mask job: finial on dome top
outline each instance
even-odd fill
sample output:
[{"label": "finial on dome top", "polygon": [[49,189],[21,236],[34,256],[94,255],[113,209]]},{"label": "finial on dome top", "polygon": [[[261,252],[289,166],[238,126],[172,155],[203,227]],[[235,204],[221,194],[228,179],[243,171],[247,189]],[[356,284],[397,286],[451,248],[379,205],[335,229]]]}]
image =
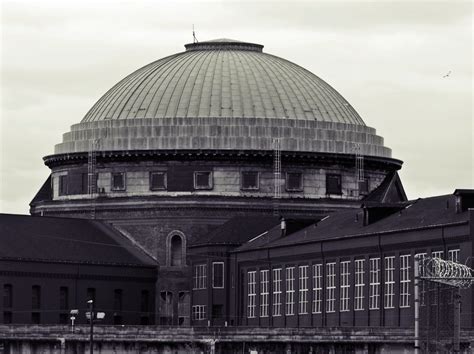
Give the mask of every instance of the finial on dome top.
[{"label": "finial on dome top", "polygon": [[198,43],[197,37],[196,37],[194,28],[194,24],[192,25],[193,29],[193,33],[192,31],[193,35],[193,44]]},{"label": "finial on dome top", "polygon": [[250,51],[261,52],[264,46],[260,44],[245,42],[224,38],[206,41],[202,42],[198,42],[195,36],[193,26],[193,35],[195,42],[191,43],[185,45],[186,51],[212,50],[237,50]]}]

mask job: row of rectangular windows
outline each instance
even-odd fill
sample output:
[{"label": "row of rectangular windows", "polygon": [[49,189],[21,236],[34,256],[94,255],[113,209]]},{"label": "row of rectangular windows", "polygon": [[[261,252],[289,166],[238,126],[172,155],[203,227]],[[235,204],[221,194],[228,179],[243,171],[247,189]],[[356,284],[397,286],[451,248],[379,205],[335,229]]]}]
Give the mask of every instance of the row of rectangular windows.
[{"label": "row of rectangular windows", "polygon": [[[194,189],[199,190],[208,190],[213,188],[213,176],[212,171],[194,171]],[[260,190],[259,177],[260,173],[255,171],[241,171],[241,190]],[[167,190],[167,172],[163,171],[152,171],[149,175],[149,186],[151,191]],[[303,173],[299,172],[286,172],[286,190],[290,192],[299,192],[303,191]],[[331,174],[326,176],[326,194],[342,194],[341,178],[340,175]],[[126,191],[126,172],[115,172],[111,174],[111,191]],[[97,185],[97,176],[83,173],[81,190],[83,194],[95,192]],[[59,187],[58,192],[59,196],[68,194],[68,175],[61,175],[59,178]],[[362,194],[368,192],[368,180],[366,179],[359,183],[359,190]],[[89,186],[94,186],[94,190],[90,190]]]},{"label": "row of rectangular windows", "polygon": [[[12,319],[12,313],[11,311],[14,305],[14,289],[12,284],[4,284],[3,291],[4,323],[11,323]],[[42,296],[41,286],[37,285],[33,285],[31,295],[31,306],[33,323],[40,323],[40,314],[39,310],[41,310]],[[64,311],[70,311],[69,300],[69,288],[65,286],[61,286],[59,289],[59,310]],[[123,289],[114,289],[113,306],[113,311],[122,311],[123,295]],[[149,290],[142,290],[141,295],[141,301],[140,306],[141,312],[149,312]],[[96,297],[96,288],[87,288],[87,293],[86,298],[95,301]],[[114,320],[116,322],[121,322],[121,317],[117,316]],[[60,320],[64,321],[64,314],[60,314]],[[66,316],[66,322],[59,322],[64,323],[68,322]]]},{"label": "row of rectangular windows", "polygon": [[[323,313],[323,305],[325,300],[325,313],[331,313],[336,311],[336,263],[332,262],[312,264],[312,314]],[[351,311],[351,303],[355,312],[364,310],[364,289],[366,285],[364,281],[365,269],[365,259],[356,259],[354,263],[354,283],[350,284],[351,261],[343,261],[339,263],[340,288],[339,305],[339,312]],[[253,318],[257,317],[257,296],[259,296],[259,317],[269,317],[269,298],[270,294],[269,283],[269,269],[259,270],[260,276],[260,291],[257,295],[257,271],[247,271],[247,318]],[[369,298],[368,306],[369,310],[380,310],[380,286],[381,258],[369,258]],[[400,282],[399,301],[399,307],[404,308],[410,307],[410,277],[411,255],[401,255],[399,265],[399,278]],[[394,309],[395,288],[394,271],[394,256],[383,257],[384,284],[384,309]],[[308,300],[309,284],[309,265],[297,266],[299,276],[298,299],[298,314],[308,314],[309,308]],[[289,316],[295,314],[295,267],[284,268],[285,276],[285,314]],[[282,316],[282,276],[283,268],[273,268],[272,272],[273,276],[271,280],[273,284],[272,299],[272,316]],[[449,260],[458,261],[459,249],[449,251]],[[350,287],[354,285],[354,302],[350,301]],[[443,252],[433,252],[431,256],[442,258]],[[323,276],[327,281],[323,288]],[[323,266],[325,266],[326,273],[323,275]],[[421,252],[420,256],[427,256]]]}]

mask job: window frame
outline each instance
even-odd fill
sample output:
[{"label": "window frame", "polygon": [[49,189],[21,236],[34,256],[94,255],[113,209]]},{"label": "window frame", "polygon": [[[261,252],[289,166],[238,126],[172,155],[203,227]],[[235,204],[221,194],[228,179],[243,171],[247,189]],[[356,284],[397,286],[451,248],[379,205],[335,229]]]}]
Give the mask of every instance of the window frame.
[{"label": "window frame", "polygon": [[[154,170],[149,172],[149,190],[152,191],[166,191],[167,189],[167,171],[158,171]],[[153,187],[153,175],[155,175],[156,174],[160,174],[164,175],[164,186],[162,187]]]},{"label": "window frame", "polygon": [[[287,173],[286,171],[285,186],[286,191],[291,192],[302,192],[304,189],[304,185],[303,172],[299,171],[288,171]],[[293,174],[295,175],[298,174],[300,175],[300,183],[298,188],[290,188],[289,183],[289,175],[290,175]]]},{"label": "window frame", "polygon": [[309,293],[308,282],[309,279],[308,274],[308,270],[309,266],[307,265],[302,265],[304,266],[299,266],[299,314],[308,314],[308,291]]},{"label": "window frame", "polygon": [[[203,263],[204,264],[195,264],[193,268],[194,268],[193,275],[193,290],[200,290],[207,289],[207,264]],[[199,271],[202,270],[202,272]]]},{"label": "window frame", "polygon": [[380,310],[380,284],[381,286],[380,278],[380,274],[381,268],[380,270],[381,258],[379,257],[373,257],[369,259],[369,267],[370,265],[369,272],[369,310]]},{"label": "window frame", "polygon": [[[218,261],[220,262],[212,262],[212,288],[215,289],[224,289],[225,285],[225,266],[223,261]],[[215,266],[217,265],[221,265],[222,267],[222,282],[221,286],[216,286],[215,281],[216,280],[215,273]]]},{"label": "window frame", "polygon": [[58,196],[63,196],[68,195],[68,176],[67,174],[63,174],[58,176]]},{"label": "window frame", "polygon": [[[195,190],[212,190],[213,188],[213,171],[209,170],[201,170],[199,171],[194,171],[193,176],[193,185]],[[201,173],[207,173],[209,174],[208,179],[208,185],[206,186],[199,186],[197,183],[197,175]]]},{"label": "window frame", "polygon": [[257,297],[256,290],[256,271],[248,271],[247,274],[247,297],[248,301],[247,306],[247,318],[256,318],[256,295]]},{"label": "window frame", "polygon": [[384,309],[394,309],[395,287],[395,280],[394,276],[395,270],[395,256],[385,256],[384,259]]},{"label": "window frame", "polygon": [[365,296],[364,298],[365,282],[365,259],[357,259],[354,261],[355,271],[354,269],[355,277],[354,302],[354,311],[360,311],[364,310],[364,302]]},{"label": "window frame", "polygon": [[[110,187],[112,192],[121,191],[126,191],[127,183],[126,172],[111,172],[111,183]],[[123,186],[121,187],[115,187],[114,182],[114,176],[116,175],[121,175],[123,178]]]},{"label": "window frame", "polygon": [[[332,173],[328,173],[330,174],[326,174],[326,185],[325,183],[326,190],[326,194],[329,195],[342,195],[342,175],[340,174]],[[329,181],[329,178],[338,178],[338,190],[337,192],[329,191],[328,185]]]},{"label": "window frame", "polygon": [[272,270],[273,278],[273,307],[273,312],[272,312],[274,317],[278,317],[282,315],[281,310],[281,304],[282,306],[281,297],[282,291],[281,287],[282,283],[282,268],[275,268]]},{"label": "window frame", "polygon": [[294,307],[295,303],[295,278],[294,273],[295,267],[293,266],[291,267],[286,267],[285,275],[286,285],[286,302],[285,313],[288,317],[289,316],[295,315]]},{"label": "window frame", "polygon": [[[243,191],[258,191],[260,188],[260,172],[258,171],[246,170],[240,172],[240,189]],[[256,175],[256,187],[245,187],[243,183],[244,181],[244,174],[248,174],[251,173],[255,173]]]},{"label": "window frame", "polygon": [[192,312],[193,320],[197,321],[206,319],[206,305],[193,305],[192,308]]},{"label": "window frame", "polygon": [[335,297],[336,289],[336,262],[327,262],[326,265],[326,313],[332,313],[336,312],[335,310],[336,296]]},{"label": "window frame", "polygon": [[260,317],[265,318],[265,317],[269,317],[269,270],[267,269],[264,269],[260,270]]},{"label": "window frame", "polygon": [[313,303],[312,312],[313,314],[322,313],[323,293],[323,263],[318,263],[313,265]]},{"label": "window frame", "polygon": [[339,312],[346,312],[350,311],[350,271],[351,261],[341,261],[340,264],[340,307]]},{"label": "window frame", "polygon": [[399,287],[400,291],[400,297],[399,302],[400,300],[399,308],[410,308],[410,286],[411,282],[410,275],[411,254],[404,254],[400,256],[400,263],[399,267],[400,285]]}]

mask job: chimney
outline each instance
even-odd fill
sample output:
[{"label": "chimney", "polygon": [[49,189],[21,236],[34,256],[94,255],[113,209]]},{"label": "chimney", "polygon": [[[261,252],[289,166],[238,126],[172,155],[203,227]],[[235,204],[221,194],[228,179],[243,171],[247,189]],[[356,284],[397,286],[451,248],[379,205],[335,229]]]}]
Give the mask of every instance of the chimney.
[{"label": "chimney", "polygon": [[282,217],[280,221],[281,233],[281,237],[287,236],[286,235],[286,222],[284,218]]}]

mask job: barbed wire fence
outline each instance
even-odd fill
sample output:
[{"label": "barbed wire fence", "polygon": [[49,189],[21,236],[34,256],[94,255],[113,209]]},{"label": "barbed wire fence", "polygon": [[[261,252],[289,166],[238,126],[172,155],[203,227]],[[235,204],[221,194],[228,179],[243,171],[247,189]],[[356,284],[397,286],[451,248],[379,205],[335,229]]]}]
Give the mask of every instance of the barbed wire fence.
[{"label": "barbed wire fence", "polygon": [[466,289],[474,285],[474,270],[463,264],[435,257],[415,256],[415,280],[414,284],[415,316],[415,353],[440,353],[460,353],[461,303],[461,289]]}]

